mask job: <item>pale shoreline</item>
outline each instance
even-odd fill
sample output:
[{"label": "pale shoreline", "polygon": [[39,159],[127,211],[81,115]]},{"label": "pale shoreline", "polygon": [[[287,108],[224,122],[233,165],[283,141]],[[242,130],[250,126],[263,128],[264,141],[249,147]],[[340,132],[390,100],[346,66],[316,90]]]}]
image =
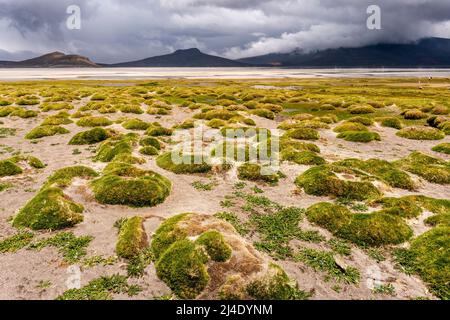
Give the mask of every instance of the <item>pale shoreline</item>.
[{"label": "pale shoreline", "polygon": [[43,80],[134,80],[157,79],[279,79],[312,78],[412,78],[426,78],[430,77],[439,78],[450,78],[450,69],[384,69],[380,68],[368,69],[363,68],[355,69],[308,69],[274,68],[100,68],[25,68],[21,69],[9,68],[0,69],[0,81]]}]

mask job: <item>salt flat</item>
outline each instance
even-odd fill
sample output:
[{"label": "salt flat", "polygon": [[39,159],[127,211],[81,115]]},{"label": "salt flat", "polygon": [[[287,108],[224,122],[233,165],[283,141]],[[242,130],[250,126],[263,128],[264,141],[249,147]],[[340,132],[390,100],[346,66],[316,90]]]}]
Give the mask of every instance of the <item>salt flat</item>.
[{"label": "salt flat", "polygon": [[180,78],[191,79],[208,79],[212,78],[233,79],[252,79],[271,78],[275,79],[284,78],[326,78],[355,77],[359,78],[382,77],[438,77],[443,78],[450,77],[450,69],[385,69],[381,68],[375,69],[308,69],[286,68],[103,68],[99,69],[93,68],[35,68],[13,69],[5,68],[7,69],[0,69],[0,80],[5,81],[28,80],[86,80],[90,79],[95,80],[145,79],[176,79]]}]

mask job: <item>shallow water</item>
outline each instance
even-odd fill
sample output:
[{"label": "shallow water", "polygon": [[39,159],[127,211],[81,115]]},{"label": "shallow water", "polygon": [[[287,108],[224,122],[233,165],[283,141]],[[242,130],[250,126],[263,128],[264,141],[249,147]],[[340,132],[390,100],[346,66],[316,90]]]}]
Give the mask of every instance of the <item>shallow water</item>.
[{"label": "shallow water", "polygon": [[0,69],[0,81],[31,80],[48,80],[52,79],[59,80],[116,80],[139,79],[168,79],[172,78],[197,79],[209,79],[213,78],[232,79],[255,79],[270,78],[274,79],[289,78],[339,78],[354,77],[358,78],[367,77],[450,77],[450,69],[339,69],[311,69],[277,68],[103,68],[99,69],[93,68],[45,68],[11,69]]}]

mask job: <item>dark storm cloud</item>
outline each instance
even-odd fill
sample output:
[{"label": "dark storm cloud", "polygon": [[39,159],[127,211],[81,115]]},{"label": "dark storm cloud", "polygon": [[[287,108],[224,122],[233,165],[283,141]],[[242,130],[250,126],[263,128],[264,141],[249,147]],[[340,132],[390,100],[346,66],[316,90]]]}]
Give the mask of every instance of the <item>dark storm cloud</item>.
[{"label": "dark storm cloud", "polygon": [[[0,60],[11,56],[10,52],[21,52],[21,56],[57,50],[87,55],[96,61],[107,62],[130,60],[166,53],[179,48],[197,47],[208,52],[234,57],[241,57],[276,52],[287,52],[295,49],[312,50],[343,46],[356,46],[380,42],[406,42],[429,36],[439,36],[450,37],[450,1],[432,0],[243,0],[24,0],[0,0]],[[78,5],[82,8],[82,30],[68,30],[66,26],[66,7],[73,4]],[[371,31],[366,28],[367,7],[374,4],[382,8],[382,30]]]}]

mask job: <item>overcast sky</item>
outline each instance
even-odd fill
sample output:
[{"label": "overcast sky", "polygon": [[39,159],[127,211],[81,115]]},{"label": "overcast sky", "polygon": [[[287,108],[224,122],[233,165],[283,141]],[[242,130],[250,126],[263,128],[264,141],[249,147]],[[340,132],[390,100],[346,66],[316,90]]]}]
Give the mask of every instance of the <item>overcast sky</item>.
[{"label": "overcast sky", "polygon": [[[298,48],[309,51],[344,46],[357,46],[382,42],[407,42],[430,36],[450,37],[450,0],[0,0],[0,60],[29,58],[35,55],[55,51],[85,55],[97,62],[120,62],[144,58],[155,55],[169,53],[175,49],[197,47],[208,53],[234,58],[258,55],[274,52],[288,52]],[[367,6],[377,4],[382,10],[382,30],[367,30]],[[81,9],[81,30],[69,30],[66,26],[67,15],[66,10],[69,5],[78,5]]]}]

